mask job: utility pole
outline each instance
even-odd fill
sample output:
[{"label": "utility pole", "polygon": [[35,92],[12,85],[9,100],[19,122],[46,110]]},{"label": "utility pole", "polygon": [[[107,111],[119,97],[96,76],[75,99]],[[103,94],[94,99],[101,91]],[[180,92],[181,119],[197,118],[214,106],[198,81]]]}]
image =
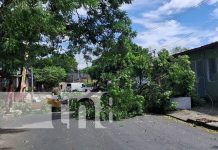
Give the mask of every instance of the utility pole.
[{"label": "utility pole", "polygon": [[32,87],[31,92],[31,100],[33,103],[33,95],[34,89],[34,85],[33,72],[33,66],[31,69],[31,89]]},{"label": "utility pole", "polygon": [[[88,78],[88,72],[86,72],[87,81],[87,85],[89,82],[89,78],[88,80],[89,76]],[[89,66],[88,65],[88,61],[86,61],[87,68],[87,70]]]},{"label": "utility pole", "polygon": [[32,90],[31,90],[33,93],[34,89],[34,85],[33,72],[33,66],[31,69],[31,86]]}]

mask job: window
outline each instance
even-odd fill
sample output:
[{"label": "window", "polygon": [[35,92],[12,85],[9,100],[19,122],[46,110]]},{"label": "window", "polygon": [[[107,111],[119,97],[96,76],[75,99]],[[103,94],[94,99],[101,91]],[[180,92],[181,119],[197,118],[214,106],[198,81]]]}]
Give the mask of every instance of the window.
[{"label": "window", "polygon": [[208,77],[209,81],[216,81],[217,79],[217,61],[214,57],[213,59],[209,59],[208,62]]}]

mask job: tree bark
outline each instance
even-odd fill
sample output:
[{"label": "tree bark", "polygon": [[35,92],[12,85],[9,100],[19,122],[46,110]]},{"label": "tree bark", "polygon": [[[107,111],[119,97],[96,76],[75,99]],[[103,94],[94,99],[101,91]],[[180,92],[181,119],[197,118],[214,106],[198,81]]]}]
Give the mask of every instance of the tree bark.
[{"label": "tree bark", "polygon": [[24,92],[25,87],[26,89],[26,83],[25,85],[26,79],[26,77],[27,71],[25,67],[23,67],[22,70],[21,76],[20,89],[20,93]]}]

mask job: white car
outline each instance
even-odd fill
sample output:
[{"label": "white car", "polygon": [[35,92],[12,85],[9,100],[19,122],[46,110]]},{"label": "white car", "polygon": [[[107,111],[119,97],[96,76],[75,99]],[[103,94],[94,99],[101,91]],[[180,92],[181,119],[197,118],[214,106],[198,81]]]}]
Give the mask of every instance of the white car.
[{"label": "white car", "polygon": [[83,83],[67,83],[66,87],[66,91],[69,92],[86,92],[90,91],[90,88],[88,87]]}]

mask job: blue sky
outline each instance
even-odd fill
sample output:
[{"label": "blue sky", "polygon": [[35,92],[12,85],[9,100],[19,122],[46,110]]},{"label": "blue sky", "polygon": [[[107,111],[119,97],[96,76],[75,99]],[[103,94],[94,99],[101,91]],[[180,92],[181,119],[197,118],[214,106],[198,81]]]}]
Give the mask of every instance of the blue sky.
[{"label": "blue sky", "polygon": [[131,5],[125,5],[120,9],[126,10],[128,14],[132,21],[133,25],[133,29],[139,33],[135,39],[136,43],[146,48],[156,49],[159,50],[163,48],[171,49],[178,46],[182,47],[191,48],[197,47],[206,44],[218,41],[218,0],[152,0],[154,1],[146,0],[134,0]]},{"label": "blue sky", "polygon": [[[145,48],[147,48],[159,50],[165,48],[169,50],[176,47],[193,48],[203,45],[218,41],[218,0],[134,0],[132,4],[128,5],[124,5],[120,8],[127,12],[132,21],[132,27],[138,34],[134,41],[138,44]],[[82,61],[82,54],[76,57],[79,63],[79,68],[83,68],[87,66]],[[83,9],[80,13],[84,13]]]}]

